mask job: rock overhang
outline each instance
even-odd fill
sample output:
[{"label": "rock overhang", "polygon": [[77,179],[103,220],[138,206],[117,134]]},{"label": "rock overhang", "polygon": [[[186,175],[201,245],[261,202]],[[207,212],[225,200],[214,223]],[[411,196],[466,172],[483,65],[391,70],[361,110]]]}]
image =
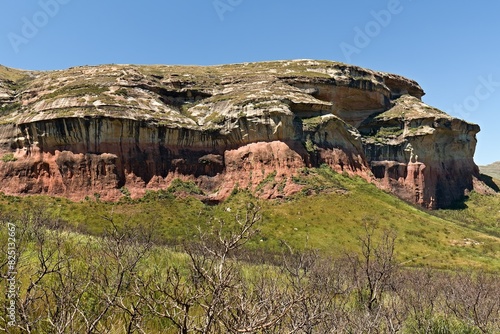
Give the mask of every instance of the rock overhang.
[{"label": "rock overhang", "polygon": [[[114,172],[117,183],[101,181],[108,185],[146,188],[153,178],[158,186],[166,186],[174,173],[200,178],[204,173],[221,185],[228,173],[225,169],[224,151],[241,149],[254,143],[284,142],[299,155],[303,167],[327,162],[334,169],[359,174],[405,198],[427,207],[441,207],[458,198],[463,191],[470,188],[477,169],[472,160],[479,126],[452,117],[422,102],[423,90],[416,82],[398,75],[379,72],[337,62],[310,60],[293,60],[211,66],[123,65],[88,66],[48,72],[15,72],[17,84],[10,72],[0,71],[0,106],[4,111],[0,116],[0,134],[4,152],[15,151],[20,160],[25,159],[39,163],[56,152],[111,154],[117,156],[116,161],[97,159],[115,165],[107,169]],[[438,178],[450,175],[458,164],[466,167],[459,169],[464,182],[449,182],[451,196],[442,203],[436,197]],[[402,174],[395,175],[392,167],[413,164],[416,155],[424,166],[419,169],[420,176],[411,180],[403,167],[398,167]],[[60,153],[53,174],[48,177],[64,185],[69,182],[60,171]],[[224,164],[211,171],[203,157],[213,154]],[[178,163],[187,153],[194,156],[186,161],[192,164],[205,161],[205,167],[188,168]],[[146,172],[139,170],[135,160],[149,165]],[[68,192],[72,186],[57,186],[58,191]],[[387,160],[387,171],[380,171]],[[9,73],[9,78],[2,78],[2,73]],[[95,158],[87,157],[90,166]],[[15,169],[15,161],[7,164]]]}]

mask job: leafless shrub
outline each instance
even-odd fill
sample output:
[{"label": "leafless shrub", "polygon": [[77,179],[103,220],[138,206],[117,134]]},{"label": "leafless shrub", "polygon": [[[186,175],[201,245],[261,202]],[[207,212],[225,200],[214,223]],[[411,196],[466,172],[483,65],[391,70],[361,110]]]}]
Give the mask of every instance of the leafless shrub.
[{"label": "leafless shrub", "polygon": [[383,293],[390,288],[391,280],[398,267],[395,258],[395,244],[396,234],[391,231],[384,231],[379,241],[375,236],[375,224],[365,224],[365,235],[359,238],[361,249],[360,254],[353,254],[347,255],[351,265],[352,275],[355,282],[358,300],[368,311],[374,311],[381,301]]},{"label": "leafless shrub", "polygon": [[143,227],[134,227],[127,224],[123,227],[117,226],[112,217],[105,217],[111,226],[103,238],[99,239],[95,247],[97,251],[89,250],[87,259],[89,267],[90,283],[86,292],[87,298],[93,303],[79,306],[79,312],[85,324],[85,332],[90,333],[98,331],[108,331],[112,326],[111,321],[104,321],[107,317],[117,319],[119,323],[124,323],[125,332],[130,333],[141,329],[141,321],[145,307],[141,298],[137,298],[133,292],[136,277],[138,273],[139,262],[146,257],[152,246],[151,239],[151,233]]},{"label": "leafless shrub", "polygon": [[448,309],[458,318],[469,324],[477,327],[484,333],[491,333],[500,330],[500,283],[498,277],[482,273],[458,272],[457,274],[450,277],[449,283],[445,289],[445,302]]},{"label": "leafless shrub", "polygon": [[445,275],[440,273],[435,270],[427,269],[408,269],[401,272],[402,278],[396,288],[395,291],[397,297],[401,302],[400,308],[405,312],[411,321],[405,322],[408,329],[416,333],[430,333],[434,325],[436,315],[441,309],[440,304],[442,288],[442,283],[445,279]]},{"label": "leafless shrub", "polygon": [[[359,237],[359,252],[350,254],[340,259],[329,259],[312,250],[298,251],[287,245],[279,261],[275,254],[270,262],[254,258],[246,262],[252,256],[245,248],[246,243],[257,235],[261,219],[260,208],[250,205],[229,220],[212,220],[198,229],[198,239],[186,242],[183,253],[175,253],[179,260],[166,265],[155,262],[153,254],[164,254],[163,246],[153,245],[151,229],[147,225],[133,226],[127,223],[120,224],[111,217],[103,217],[110,227],[103,237],[86,237],[65,232],[60,221],[52,218],[36,208],[16,217],[0,217],[0,225],[15,219],[20,242],[16,245],[20,261],[18,267],[19,275],[23,277],[16,306],[19,318],[16,331],[26,333],[149,333],[166,332],[189,333],[453,333],[494,333],[500,331],[500,279],[495,275],[477,272],[453,272],[430,269],[403,269],[395,261],[395,232],[377,230],[375,223],[367,222],[364,235]],[[6,330],[6,310],[0,310],[0,330]],[[0,269],[5,273],[6,259],[4,254],[0,259]],[[5,252],[5,246],[0,243],[1,250]]]}]

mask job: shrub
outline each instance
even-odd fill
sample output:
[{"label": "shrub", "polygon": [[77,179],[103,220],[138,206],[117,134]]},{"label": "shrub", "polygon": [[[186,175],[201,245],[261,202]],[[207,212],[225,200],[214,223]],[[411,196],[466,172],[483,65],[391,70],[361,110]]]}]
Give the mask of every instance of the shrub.
[{"label": "shrub", "polygon": [[7,115],[17,109],[21,108],[21,104],[16,102],[15,103],[5,104],[0,106],[0,116]]},{"label": "shrub", "polygon": [[123,187],[121,189],[120,187],[120,192],[126,197],[130,197],[130,195],[131,195],[129,190],[127,189],[129,188]]},{"label": "shrub", "polygon": [[6,162],[10,162],[18,160],[15,158],[13,153],[7,153],[2,156],[1,161]]},{"label": "shrub", "polygon": [[192,181],[184,181],[180,179],[174,179],[170,185],[168,189],[168,192],[173,193],[185,193],[193,195],[199,195],[203,194],[203,191]]}]

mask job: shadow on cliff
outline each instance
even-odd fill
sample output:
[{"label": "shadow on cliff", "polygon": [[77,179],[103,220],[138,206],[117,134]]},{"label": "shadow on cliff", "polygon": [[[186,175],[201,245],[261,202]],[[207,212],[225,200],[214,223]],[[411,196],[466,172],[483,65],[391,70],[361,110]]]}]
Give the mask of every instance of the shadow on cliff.
[{"label": "shadow on cliff", "polygon": [[465,195],[462,198],[451,203],[450,206],[449,206],[444,209],[451,210],[460,210],[467,209],[468,207],[466,203],[469,199],[469,196]]},{"label": "shadow on cliff", "polygon": [[[490,176],[484,174],[480,174],[478,178],[481,181],[488,187],[495,192],[498,193],[500,192],[500,183],[496,180],[494,179]],[[469,196],[465,195],[460,199],[453,202],[452,202],[450,206],[446,207],[446,209],[451,210],[462,210],[468,208],[467,204],[465,203],[469,200]]]}]

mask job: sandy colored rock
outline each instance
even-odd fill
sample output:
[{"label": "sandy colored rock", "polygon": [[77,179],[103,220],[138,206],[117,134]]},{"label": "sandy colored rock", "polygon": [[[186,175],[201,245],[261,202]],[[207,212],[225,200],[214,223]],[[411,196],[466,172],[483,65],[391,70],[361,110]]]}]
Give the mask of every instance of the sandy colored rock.
[{"label": "sandy colored rock", "polygon": [[209,199],[222,200],[235,188],[245,188],[265,198],[288,196],[301,188],[290,180],[299,169],[327,164],[336,171],[359,175],[407,200],[429,208],[447,207],[472,188],[479,171],[473,161],[478,126],[452,117],[422,102],[423,90],[416,82],[397,75],[374,71],[337,62],[305,60],[213,66],[159,66],[109,65],[72,68],[60,71],[28,72],[0,67],[0,191],[11,194],[44,194],[64,196],[77,200],[98,194],[102,199],[115,200],[121,197],[124,187],[134,197],[141,197],[147,189],[164,189],[176,178],[195,181]]}]

